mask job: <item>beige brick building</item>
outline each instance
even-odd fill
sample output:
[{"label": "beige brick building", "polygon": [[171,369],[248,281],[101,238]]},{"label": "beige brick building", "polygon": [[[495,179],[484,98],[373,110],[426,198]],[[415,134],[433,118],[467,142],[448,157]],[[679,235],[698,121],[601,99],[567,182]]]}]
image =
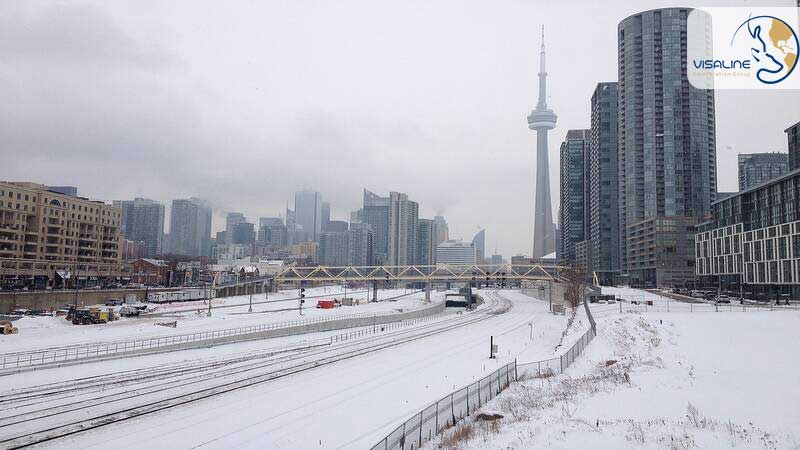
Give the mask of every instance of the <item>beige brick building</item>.
[{"label": "beige brick building", "polygon": [[0,182],[0,268],[0,278],[46,276],[52,281],[58,271],[66,272],[72,270],[97,279],[119,271],[122,265],[120,221],[121,223],[121,209],[100,202],[49,191],[47,186],[26,182]]}]

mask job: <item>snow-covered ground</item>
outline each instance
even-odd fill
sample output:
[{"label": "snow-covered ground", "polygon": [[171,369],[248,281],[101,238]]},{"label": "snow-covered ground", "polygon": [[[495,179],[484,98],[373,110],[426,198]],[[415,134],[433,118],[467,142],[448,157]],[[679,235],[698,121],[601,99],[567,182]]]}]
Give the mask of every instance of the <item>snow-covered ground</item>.
[{"label": "snow-covered ground", "polygon": [[[732,448],[799,449],[800,442],[800,356],[795,345],[800,338],[800,312],[759,310],[708,312],[675,312],[676,301],[670,310],[654,308],[620,313],[617,305],[592,305],[592,309],[602,311],[597,317],[598,335],[564,375],[543,379],[529,379],[513,385],[484,407],[485,411],[497,412],[505,417],[497,421],[478,421],[470,419],[428,444],[426,448],[493,449],[567,449],[580,448],[603,449],[631,448],[640,449],[727,449]],[[673,301],[656,294],[630,289],[608,290],[625,298],[638,296],[642,299],[654,300],[654,307]]]},{"label": "snow-covered ground", "polygon": [[[449,326],[435,334],[423,335],[412,341],[253,386],[46,443],[48,448],[130,448],[133,442],[140,448],[259,448],[290,449],[368,448],[410,415],[452,391],[484,376],[516,358],[523,360],[551,357],[561,339],[568,318],[548,314],[548,304],[514,291],[482,291],[488,302],[478,311],[444,316],[437,325],[425,324],[409,327],[408,334],[429,326]],[[306,335],[117,360],[44,370],[4,378],[6,389],[33,388],[50,382],[63,382],[98,374],[112,374],[129,369],[147,371],[176,364],[205,362],[313,340],[314,336]],[[127,397],[116,404],[87,406],[86,415],[136,403],[137,397]],[[498,359],[488,359],[490,335],[499,346]],[[378,334],[354,341],[353,345],[368,345],[383,338]],[[0,426],[0,439],[15,435],[15,430]],[[220,372],[221,382],[232,376],[232,369],[245,361],[231,364],[231,374]],[[102,395],[113,395],[122,387],[108,386]],[[495,306],[509,303],[512,308],[504,312]],[[471,317],[482,317],[481,322],[467,322]],[[192,383],[210,383],[215,380],[196,380]],[[181,384],[174,389],[186,389],[191,384]],[[460,320],[466,324],[452,327]],[[13,394],[7,389],[1,396]],[[58,421],[58,415],[46,420]],[[399,332],[395,336],[402,337],[406,331]],[[80,403],[83,396],[73,400]]]},{"label": "snow-covered ground", "polygon": [[[19,330],[19,334],[4,336],[0,341],[0,354],[33,350],[59,346],[102,342],[111,343],[115,341],[231,328],[308,319],[356,314],[380,314],[418,309],[431,305],[424,300],[424,293],[419,292],[390,301],[371,303],[366,300],[371,293],[347,291],[347,296],[362,300],[358,306],[344,306],[332,309],[316,309],[317,300],[344,296],[341,287],[330,287],[306,288],[307,297],[323,295],[319,298],[308,298],[303,308],[303,316],[299,315],[298,300],[286,300],[298,297],[298,290],[269,293],[267,301],[264,294],[253,294],[253,313],[248,313],[250,296],[246,295],[216,299],[212,302],[212,317],[207,317],[207,305],[202,301],[192,302],[191,306],[181,303],[158,305],[158,313],[170,312],[169,316],[146,316],[125,318],[105,324],[75,326],[62,317],[39,316],[23,317],[13,323]],[[400,296],[412,290],[401,289],[383,289],[378,291],[378,299],[384,299]],[[445,292],[435,292],[431,293],[431,302],[443,301]],[[155,326],[155,323],[178,321],[175,328]]]}]

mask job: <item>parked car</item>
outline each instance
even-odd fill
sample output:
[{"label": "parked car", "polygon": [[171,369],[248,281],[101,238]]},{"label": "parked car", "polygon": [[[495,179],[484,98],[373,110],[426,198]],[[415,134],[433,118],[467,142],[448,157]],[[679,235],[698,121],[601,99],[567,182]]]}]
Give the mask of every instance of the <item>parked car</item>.
[{"label": "parked car", "polygon": [[126,305],[121,308],[119,312],[120,316],[126,317],[139,316],[141,312],[141,310],[133,306],[127,305]]},{"label": "parked car", "polygon": [[690,296],[693,298],[705,298],[705,296],[706,296],[704,292],[696,290],[692,291],[691,290]]},{"label": "parked car", "polygon": [[114,298],[107,300],[105,303],[106,306],[119,306],[123,304],[125,302],[121,299],[117,299]]}]

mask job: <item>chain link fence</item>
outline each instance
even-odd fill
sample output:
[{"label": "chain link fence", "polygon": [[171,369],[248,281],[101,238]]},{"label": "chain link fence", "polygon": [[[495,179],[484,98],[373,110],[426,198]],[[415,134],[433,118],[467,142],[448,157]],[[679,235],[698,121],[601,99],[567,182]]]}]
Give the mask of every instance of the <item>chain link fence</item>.
[{"label": "chain link fence", "polygon": [[585,300],[584,306],[591,326],[568,350],[558,357],[545,360],[519,364],[515,361],[504,366],[480,380],[448,395],[427,407],[407,420],[372,447],[371,450],[417,450],[437,435],[471,414],[495,397],[512,383],[526,376],[548,376],[562,373],[583,351],[596,335],[596,324]]},{"label": "chain link fence", "polygon": [[448,395],[419,412],[399,426],[373,447],[372,450],[393,450],[418,449],[423,445],[445,429],[450,427],[472,413],[495,397],[511,383],[517,379],[516,362],[512,362],[502,367],[478,381]]},{"label": "chain link fence", "polygon": [[[326,331],[357,326],[367,326],[415,319],[444,311],[444,304],[440,303],[426,308],[400,313],[392,311],[373,313],[338,315],[234,328],[145,338],[112,342],[79,344],[36,350],[0,354],[0,369],[18,369],[36,366],[55,364],[85,359],[105,357],[117,354],[136,353],[173,347],[210,345],[220,341],[229,342],[300,333],[307,327],[311,331]],[[359,323],[351,323],[358,319]]]}]

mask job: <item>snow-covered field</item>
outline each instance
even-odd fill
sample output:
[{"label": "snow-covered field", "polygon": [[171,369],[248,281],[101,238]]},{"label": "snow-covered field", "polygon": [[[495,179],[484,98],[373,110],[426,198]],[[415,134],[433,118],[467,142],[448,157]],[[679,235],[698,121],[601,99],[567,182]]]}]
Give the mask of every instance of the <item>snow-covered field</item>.
[{"label": "snow-covered field", "polygon": [[[315,338],[313,334],[275,339],[57,368],[5,377],[0,398],[18,395],[21,388],[40,390],[44,383],[63,383],[72,387],[75,379],[103,374],[109,380],[96,387],[76,385],[75,393],[56,391],[22,409],[9,408],[0,414],[0,442],[23,433],[117,411],[200,388],[259,377],[292,359],[314,365],[318,358],[386,342],[385,348],[248,387],[45,443],[48,448],[130,448],[132,444],[140,448],[261,448],[290,449],[369,448],[400,422],[442,396],[480,378],[516,358],[527,360],[553,356],[566,325],[566,317],[548,314],[546,303],[513,291],[483,292],[487,302],[475,312],[445,315],[439,319],[383,334],[370,335],[326,349],[287,352],[274,357],[262,355],[275,347],[301,344]],[[84,405],[78,410],[41,418],[38,408],[75,409],[72,405]],[[490,335],[499,346],[498,359],[488,359]],[[172,373],[171,367],[199,366],[202,372]],[[137,380],[141,374],[166,373],[153,379]],[[19,422],[22,412],[36,418],[30,422]],[[261,361],[263,369],[246,369]],[[135,375],[123,384],[118,380]]]},{"label": "snow-covered field", "polygon": [[[529,379],[513,385],[485,407],[485,411],[497,412],[505,417],[497,421],[478,421],[470,419],[428,444],[427,448],[494,449],[567,449],[580,448],[603,449],[730,449],[799,449],[800,442],[800,355],[795,344],[800,340],[800,312],[759,310],[710,312],[677,312],[673,302],[671,312],[640,311],[619,313],[618,305],[592,305],[592,309],[603,312],[597,316],[598,335],[576,362],[562,375],[544,379]],[[654,306],[672,301],[655,294],[629,289],[613,289],[616,295],[654,300]]]},{"label": "snow-covered field", "polygon": [[[269,294],[268,303],[257,303],[267,301],[264,294],[253,294],[253,313],[248,313],[250,295],[214,299],[212,306],[212,317],[207,317],[207,305],[202,301],[192,302],[191,306],[181,303],[160,305],[156,307],[158,313],[170,312],[169,316],[146,316],[125,318],[105,324],[75,326],[62,317],[38,316],[21,318],[13,323],[19,330],[19,334],[4,336],[0,341],[0,353],[18,352],[59,346],[102,342],[111,343],[115,341],[231,328],[299,320],[355,314],[379,314],[402,310],[407,311],[429,306],[424,299],[424,293],[417,293],[390,301],[370,303],[366,292],[354,293],[348,289],[347,296],[362,300],[358,306],[344,306],[332,309],[316,309],[317,300],[344,296],[341,287],[306,288],[307,297],[323,295],[319,298],[308,298],[303,309],[303,316],[299,315],[298,300],[282,300],[297,298],[298,290],[285,291]],[[378,299],[385,299],[402,295],[411,290],[397,289],[378,290]],[[431,293],[431,302],[443,301],[445,292],[435,292]],[[175,328],[155,326],[156,323],[178,321]]]}]

